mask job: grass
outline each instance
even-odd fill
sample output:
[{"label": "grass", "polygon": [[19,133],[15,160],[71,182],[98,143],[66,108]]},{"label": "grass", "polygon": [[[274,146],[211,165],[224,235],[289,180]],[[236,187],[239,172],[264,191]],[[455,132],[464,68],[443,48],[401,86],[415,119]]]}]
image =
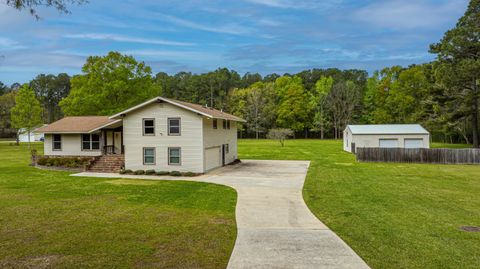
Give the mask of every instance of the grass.
[{"label": "grass", "polygon": [[46,171],[28,166],[28,151],[25,144],[19,146],[11,146],[7,143],[0,143],[0,268],[166,268],[225,268],[232,250],[236,236],[235,212],[236,194],[233,189],[219,185],[189,182],[120,180],[70,177],[68,172]]},{"label": "grass", "polygon": [[[333,230],[344,240],[373,268],[480,268],[480,233],[469,233],[458,230],[461,225],[480,225],[480,166],[411,164],[363,163],[356,162],[354,155],[342,151],[342,141],[324,140],[289,140],[282,149],[278,142],[266,140],[239,140],[239,157],[245,159],[286,159],[311,160],[311,162],[303,192],[304,199],[313,213]],[[443,144],[434,144],[436,148]]]}]

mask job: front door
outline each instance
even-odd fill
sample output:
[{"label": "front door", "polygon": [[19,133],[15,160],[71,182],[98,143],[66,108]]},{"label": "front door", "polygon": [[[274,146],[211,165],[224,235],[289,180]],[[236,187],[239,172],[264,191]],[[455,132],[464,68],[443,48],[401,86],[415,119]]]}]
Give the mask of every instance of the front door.
[{"label": "front door", "polygon": [[113,132],[114,140],[113,138],[114,152],[116,154],[121,154],[122,136],[122,132],[118,131],[114,131],[116,132]]}]

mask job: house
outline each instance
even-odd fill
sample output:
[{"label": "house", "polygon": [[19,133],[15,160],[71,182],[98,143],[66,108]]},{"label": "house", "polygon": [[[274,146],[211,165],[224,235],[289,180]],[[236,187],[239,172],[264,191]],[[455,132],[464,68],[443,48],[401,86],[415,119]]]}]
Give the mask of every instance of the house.
[{"label": "house", "polygon": [[[204,106],[161,97],[157,97],[111,116],[94,116],[66,117],[36,131],[45,133],[44,154],[51,156],[99,156],[98,160],[104,159],[103,163],[109,163],[108,158],[123,156],[125,169],[138,170],[176,171],[202,173],[232,162],[237,159],[237,124],[245,120],[228,113]],[[101,170],[107,170],[103,166]]]},{"label": "house", "polygon": [[[42,133],[38,133],[33,131],[31,131],[29,135],[27,128],[20,128],[17,133],[19,142],[35,142],[42,141],[44,137]],[[30,135],[30,139],[29,137]]]},{"label": "house", "polygon": [[430,133],[418,124],[383,124],[381,125],[348,125],[344,131],[344,150],[350,152],[355,153],[355,149],[361,147],[399,148],[429,148],[430,138]]}]

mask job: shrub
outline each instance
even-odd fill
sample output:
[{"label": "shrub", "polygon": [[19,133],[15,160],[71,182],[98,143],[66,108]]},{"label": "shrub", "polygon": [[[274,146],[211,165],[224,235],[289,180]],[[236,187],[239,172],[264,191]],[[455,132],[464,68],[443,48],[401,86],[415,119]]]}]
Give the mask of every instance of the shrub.
[{"label": "shrub", "polygon": [[197,176],[197,174],[192,172],[186,172],[182,174],[183,176],[192,177]]},{"label": "shrub", "polygon": [[154,175],[155,174],[155,170],[151,169],[147,170],[145,172],[146,175]]},{"label": "shrub", "polygon": [[143,170],[138,170],[134,171],[134,174],[137,175],[141,175],[145,174],[145,171]]},{"label": "shrub", "polygon": [[178,171],[173,171],[168,174],[171,176],[182,176],[182,173]]},{"label": "shrub", "polygon": [[156,175],[160,176],[165,175],[169,175],[169,172],[167,171],[158,171],[157,170]]},{"label": "shrub", "polygon": [[133,171],[129,169],[122,169],[124,175],[125,174],[133,174]]},{"label": "shrub", "polygon": [[80,157],[54,157],[42,156],[37,159],[37,163],[38,165],[51,166],[66,167],[71,168],[78,168],[82,167],[87,164],[90,160],[90,158]]}]

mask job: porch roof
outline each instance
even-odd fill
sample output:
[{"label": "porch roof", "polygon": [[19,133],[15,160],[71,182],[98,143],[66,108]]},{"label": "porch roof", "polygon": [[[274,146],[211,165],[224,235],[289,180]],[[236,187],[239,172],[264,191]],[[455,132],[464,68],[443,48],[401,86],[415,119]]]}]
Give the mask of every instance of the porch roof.
[{"label": "porch roof", "polygon": [[91,133],[97,131],[101,129],[117,123],[122,120],[111,119],[107,116],[69,116],[54,122],[46,126],[36,129],[35,132],[42,133],[73,133],[71,134],[80,133]]}]

